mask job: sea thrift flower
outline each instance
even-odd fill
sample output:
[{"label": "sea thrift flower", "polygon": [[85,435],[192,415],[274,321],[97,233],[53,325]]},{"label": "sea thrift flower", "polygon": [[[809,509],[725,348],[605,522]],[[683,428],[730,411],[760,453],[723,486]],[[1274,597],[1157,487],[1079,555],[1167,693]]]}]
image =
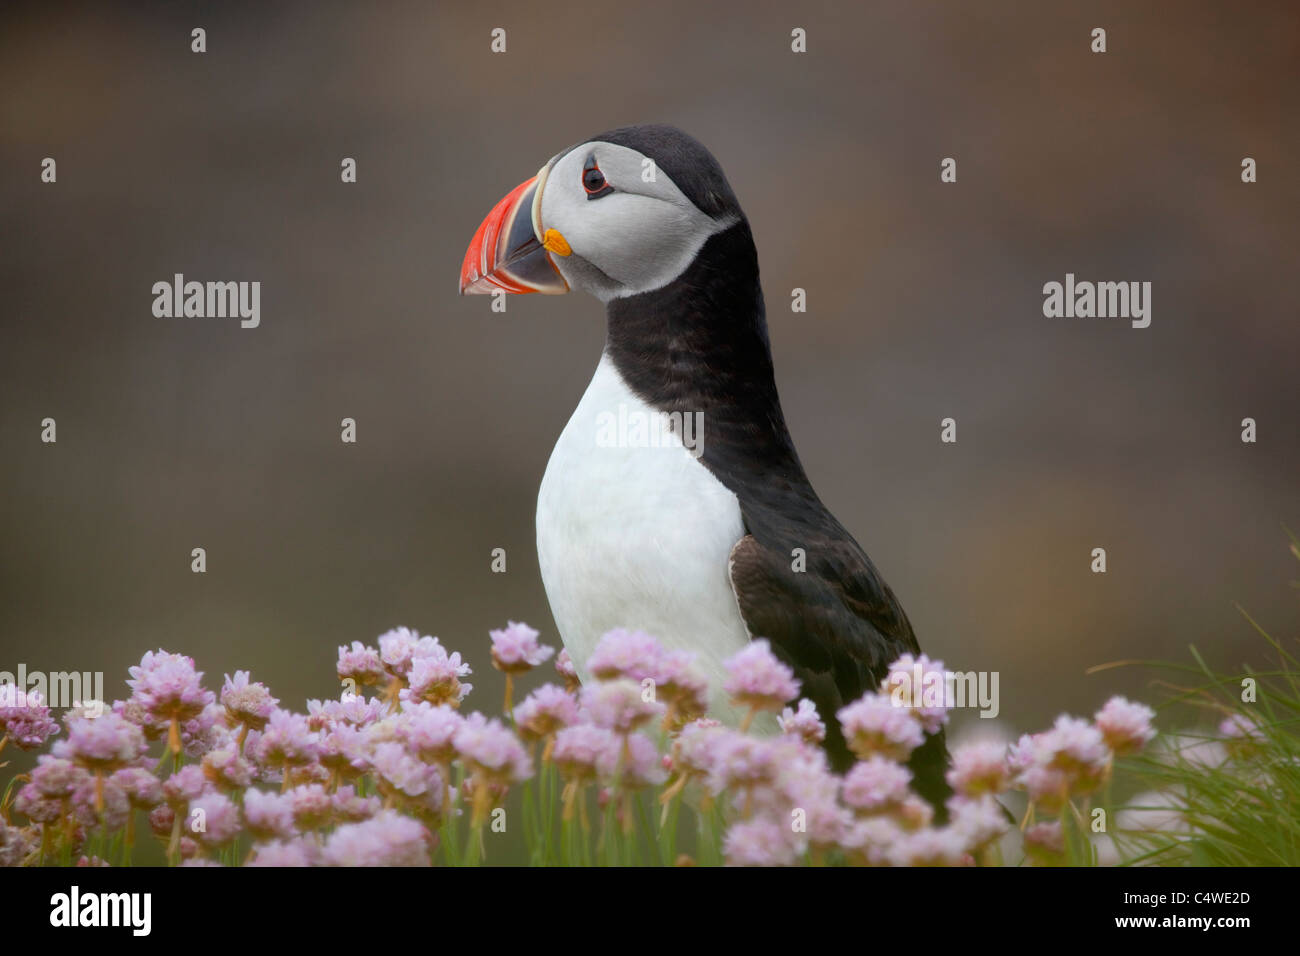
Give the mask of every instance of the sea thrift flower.
[{"label": "sea thrift flower", "polygon": [[1024,845],[1026,853],[1032,861],[1039,865],[1050,866],[1065,865],[1065,851],[1064,832],[1060,820],[1039,822],[1029,827],[1024,834]]},{"label": "sea thrift flower", "polygon": [[212,788],[201,767],[194,765],[187,765],[169,776],[163,783],[163,795],[167,804],[178,811],[184,811],[190,802],[207,793],[212,792]]},{"label": "sea thrift flower", "polygon": [[880,692],[888,697],[895,705],[910,708],[927,733],[936,733],[948,720],[948,682],[942,661],[931,661],[924,653],[918,657],[906,653],[892,664],[880,687]]},{"label": "sea thrift flower", "polygon": [[236,671],[234,677],[226,674],[220,700],[231,726],[241,725],[251,730],[262,730],[279,702],[261,682],[250,682],[248,671]]},{"label": "sea thrift flower", "polygon": [[789,826],[764,816],[734,824],[727,832],[723,847],[725,862],[730,866],[791,866],[797,861],[798,849]]},{"label": "sea thrift flower", "polygon": [[108,712],[97,718],[81,718],[68,721],[68,738],[56,744],[53,750],[56,756],[66,757],[94,772],[110,772],[132,763],[144,753],[147,746],[141,729],[115,713]]},{"label": "sea thrift flower", "polygon": [[543,663],[554,654],[554,648],[538,643],[539,632],[525,624],[511,621],[505,629],[490,630],[492,660],[496,668],[507,673],[523,673]]},{"label": "sea thrift flower", "polygon": [[415,659],[434,655],[440,653],[445,656],[445,652],[437,638],[429,636],[421,636],[415,631],[405,627],[398,627],[380,636],[378,640],[381,661],[385,669],[391,677],[405,679]]},{"label": "sea thrift flower", "polygon": [[187,819],[187,831],[193,840],[208,849],[221,847],[237,836],[240,830],[239,811],[227,796],[217,793],[207,793],[190,801]]},{"label": "sea thrift flower", "polygon": [[339,678],[344,681],[351,680],[359,687],[366,686],[380,686],[385,683],[386,677],[384,665],[377,650],[358,641],[353,641],[350,648],[339,646],[336,671]]},{"label": "sea thrift flower", "polygon": [[449,704],[456,707],[472,690],[472,685],[459,680],[471,673],[471,668],[463,662],[458,652],[447,655],[440,646],[436,652],[417,657],[413,660],[407,675],[408,687],[399,690],[399,700],[403,703],[414,703],[422,701],[434,704]]},{"label": "sea thrift flower", "polygon": [[167,723],[169,730],[169,748],[173,754],[181,753],[180,724],[198,717],[207,706],[215,700],[214,695],[201,686],[202,673],[195,670],[193,659],[159,650],[158,652],[146,652],[139,665],[128,668],[132,678],[126,682],[133,689],[133,696],[154,721]]},{"label": "sea thrift flower", "polygon": [[322,828],[332,822],[334,807],[332,798],[321,784],[310,784],[293,788],[286,794],[292,811],[295,826],[302,832]]},{"label": "sea thrift flower", "polygon": [[781,728],[786,735],[795,736],[812,745],[820,744],[825,738],[827,728],[820,718],[813,702],[806,698],[799,701],[797,711],[789,707],[785,707],[778,721]]},{"label": "sea thrift flower", "polygon": [[12,683],[0,684],[0,750],[6,742],[12,742],[21,750],[32,750],[43,746],[48,738],[58,733],[59,729],[57,722],[52,719],[49,709],[38,692],[27,692]]},{"label": "sea thrift flower", "polygon": [[912,709],[897,706],[885,695],[869,693],[857,701],[838,711],[837,716],[842,726],[848,747],[861,759],[866,759],[875,753],[901,761],[907,759],[913,750],[924,742],[923,726],[913,717]]},{"label": "sea thrift flower", "polygon": [[891,816],[870,816],[854,820],[845,831],[841,844],[855,862],[876,866],[890,865],[892,848],[908,834]]},{"label": "sea thrift flower", "polygon": [[1011,767],[1023,767],[1017,782],[1027,790],[1031,799],[1042,804],[1050,812],[1061,807],[1071,794],[1084,795],[1101,785],[1109,771],[1111,756],[1099,730],[1084,720],[1061,715],[1050,730],[1036,735],[1024,737],[1013,747],[1008,759]]},{"label": "sea thrift flower", "polygon": [[898,866],[959,866],[964,862],[966,854],[965,842],[962,835],[948,828],[937,829],[926,827],[902,835],[891,846],[887,855],[890,862]]},{"label": "sea thrift flower", "polygon": [[572,693],[576,692],[580,684],[575,665],[566,649],[561,649],[555,660],[555,669],[564,681],[566,691]]},{"label": "sea thrift flower", "polygon": [[133,807],[149,811],[163,801],[162,783],[155,775],[140,767],[126,767],[115,772],[110,780],[121,789]]},{"label": "sea thrift flower", "polygon": [[339,778],[350,779],[357,777],[370,769],[370,747],[362,730],[349,724],[342,723],[323,733],[318,742],[318,754],[321,765]]},{"label": "sea thrift flower", "polygon": [[[545,684],[533,691],[514,711],[515,722],[521,736],[525,741],[547,740],[551,742],[558,731],[577,722],[579,718],[578,705],[573,696],[554,684]],[[547,760],[551,749],[549,745],[543,759]]]},{"label": "sea thrift flower", "polygon": [[443,783],[436,766],[424,763],[406,751],[400,743],[386,742],[376,745],[372,758],[373,767],[386,791],[390,793],[396,791],[409,797],[424,797],[428,795],[438,798],[430,809],[436,810],[440,805]]},{"label": "sea thrift flower", "polygon": [[961,836],[968,850],[974,852],[998,839],[1010,829],[1010,825],[1001,807],[993,797],[988,795],[975,798],[957,796],[950,799],[947,804],[950,814],[950,829]]},{"label": "sea thrift flower", "polygon": [[987,793],[994,794],[999,793],[1008,787],[1010,776],[1006,760],[1006,745],[991,741],[976,741],[957,747],[952,754],[952,767],[946,773],[947,781],[957,792],[966,796],[975,796]]},{"label": "sea thrift flower", "polygon": [[652,699],[648,701],[642,687],[629,679],[617,679],[612,681],[596,683],[582,689],[580,699],[583,710],[593,723],[625,735],[663,713],[663,706]]},{"label": "sea thrift flower", "polygon": [[252,859],[246,865],[256,867],[307,867],[315,865],[319,862],[320,850],[310,839],[295,839],[287,841],[275,841],[254,845]]},{"label": "sea thrift flower", "polygon": [[657,699],[667,706],[663,728],[670,729],[674,726],[703,716],[707,712],[709,687],[707,678],[695,662],[696,655],[683,651],[665,651],[660,655],[656,664],[655,685]]},{"label": "sea thrift flower", "polygon": [[495,719],[489,720],[476,713],[468,717],[457,731],[453,741],[455,748],[470,770],[483,775],[492,782],[505,785],[521,782],[532,775],[531,762],[526,751],[512,732]]},{"label": "sea thrift flower", "polygon": [[431,866],[428,849],[430,832],[418,821],[386,809],[369,821],[339,826],[327,841],[322,853],[322,862],[328,866]]},{"label": "sea thrift flower", "polygon": [[564,780],[585,783],[595,779],[599,766],[608,765],[609,760],[616,760],[621,743],[620,738],[607,728],[589,724],[578,724],[558,731],[552,758]]},{"label": "sea thrift flower", "polygon": [[913,774],[904,766],[883,756],[873,755],[866,760],[855,764],[843,779],[841,790],[842,798],[845,804],[861,814],[871,814],[898,807],[910,794],[909,785]]},{"label": "sea thrift flower", "polygon": [[382,809],[382,803],[378,797],[359,796],[352,785],[340,787],[331,797],[332,811],[334,817],[341,822],[358,822],[372,818]]},{"label": "sea thrift flower", "polygon": [[217,787],[226,790],[240,790],[249,786],[252,781],[255,769],[252,764],[233,749],[210,750],[202,759],[200,764],[207,778]]},{"label": "sea thrift flower", "polygon": [[778,748],[773,741],[752,737],[740,732],[728,730],[719,735],[712,748],[712,764],[709,770],[708,786],[715,795],[731,789],[740,789],[749,797],[755,787],[772,785],[779,777],[781,759],[790,753],[783,748]]},{"label": "sea thrift flower", "polygon": [[1095,714],[1094,721],[1106,744],[1117,757],[1137,752],[1157,734],[1151,722],[1156,714],[1151,708],[1139,703],[1131,702],[1120,696],[1116,696],[1109,699],[1100,711]]},{"label": "sea thrift flower", "polygon": [[319,745],[318,735],[309,730],[306,717],[283,710],[276,710],[269,719],[265,729],[252,747],[253,759],[264,767],[280,769],[287,774],[290,769],[312,763],[317,757]]},{"label": "sea thrift flower", "polygon": [[292,804],[288,796],[266,792],[255,789],[250,789],[245,792],[243,800],[243,810],[246,828],[253,837],[260,840],[279,839],[289,839],[296,834]]},{"label": "sea thrift flower", "polygon": [[734,702],[750,709],[740,729],[746,731],[755,714],[760,711],[780,711],[784,705],[798,695],[800,685],[790,668],[776,658],[765,639],[753,640],[741,651],[724,662],[728,675],[723,688]]},{"label": "sea thrift flower", "polygon": [[639,682],[647,678],[657,679],[658,662],[663,652],[662,646],[656,638],[643,632],[618,628],[602,635],[587,662],[588,671],[596,678],[603,680],[626,678]]},{"label": "sea thrift flower", "polygon": [[655,744],[643,734],[634,733],[627,736],[621,746],[606,750],[598,756],[598,766],[601,776],[623,790],[634,790],[663,783],[667,775],[662,765],[661,757]]},{"label": "sea thrift flower", "polygon": [[449,764],[455,755],[455,735],[465,723],[465,718],[449,706],[423,702],[413,705],[407,703],[393,721],[394,737],[421,760],[445,766]]}]

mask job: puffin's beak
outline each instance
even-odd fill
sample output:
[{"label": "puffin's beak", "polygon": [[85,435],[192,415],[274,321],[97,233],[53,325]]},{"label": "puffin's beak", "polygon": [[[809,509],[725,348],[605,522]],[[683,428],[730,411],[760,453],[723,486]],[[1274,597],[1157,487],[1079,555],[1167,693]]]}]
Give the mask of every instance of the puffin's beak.
[{"label": "puffin's beak", "polygon": [[467,250],[461,271],[459,286],[461,294],[489,294],[494,292],[561,294],[568,292],[568,286],[552,260],[551,253],[567,257],[571,250],[564,238],[554,229],[543,231],[540,222],[540,198],[549,166],[513,190],[495,206],[478,228]]}]

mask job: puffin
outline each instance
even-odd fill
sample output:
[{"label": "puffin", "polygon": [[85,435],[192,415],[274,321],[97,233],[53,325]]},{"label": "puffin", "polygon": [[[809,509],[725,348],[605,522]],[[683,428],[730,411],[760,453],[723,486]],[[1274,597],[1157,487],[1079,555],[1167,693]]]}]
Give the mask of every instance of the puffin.
[{"label": "puffin", "polygon": [[[591,293],[606,306],[606,339],[593,377],[554,447],[541,483],[535,517],[540,573],[560,636],[584,681],[586,660],[604,633],[619,628],[646,631],[668,648],[692,651],[714,691],[709,712],[733,723],[736,715],[720,692],[726,660],[760,637],[793,672],[826,725],[825,749],[832,767],[842,772],[854,763],[836,718],[837,710],[879,687],[896,658],[921,651],[904,609],[864,550],[817,496],[798,457],[779,402],[752,229],[719,163],[699,141],[669,125],[637,125],[610,130],[564,150],[497,203],[478,228],[466,252],[459,280],[461,294]],[[948,758],[942,730],[929,736],[910,758],[914,789],[940,812],[951,791],[944,779]],[[636,422],[641,427],[621,430],[610,441],[611,422]]]}]

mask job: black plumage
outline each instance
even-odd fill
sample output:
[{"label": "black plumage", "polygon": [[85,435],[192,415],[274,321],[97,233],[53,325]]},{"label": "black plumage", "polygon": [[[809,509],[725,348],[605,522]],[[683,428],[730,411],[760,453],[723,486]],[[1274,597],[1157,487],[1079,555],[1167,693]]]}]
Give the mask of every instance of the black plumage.
[{"label": "black plumage", "polygon": [[[842,770],[853,762],[835,718],[836,711],[879,685],[890,663],[904,653],[919,654],[919,645],[902,607],[862,548],[821,502],[805,474],[785,423],[775,383],[757,257],[750,228],[720,168],[707,151],[688,136],[666,127],[635,127],[596,138],[632,147],[651,157],[704,212],[731,225],[709,238],[685,272],[664,288],[612,300],[607,307],[607,352],[631,390],[661,412],[704,413],[703,465],[738,498],[746,533],[731,552],[730,578],[750,636],[767,638],[776,654],[791,666],[828,726],[826,748],[833,766]],[[948,759],[942,732],[915,751],[911,763],[917,790],[943,813],[943,802],[951,791],[943,778]],[[798,547],[806,553],[806,571],[794,571],[792,553]]]}]

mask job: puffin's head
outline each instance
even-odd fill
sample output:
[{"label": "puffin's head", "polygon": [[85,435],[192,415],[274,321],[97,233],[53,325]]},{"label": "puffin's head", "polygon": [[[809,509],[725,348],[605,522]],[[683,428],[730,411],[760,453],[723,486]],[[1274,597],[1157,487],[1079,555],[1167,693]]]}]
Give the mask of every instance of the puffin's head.
[{"label": "puffin's head", "polygon": [[699,142],[672,126],[648,125],[612,130],[557,154],[532,178],[518,186],[492,209],[471,240],[461,271],[461,294],[504,292],[561,294],[574,287],[591,293],[603,301],[657,289],[669,284],[688,267],[707,238],[739,222],[744,216],[718,163]]}]

